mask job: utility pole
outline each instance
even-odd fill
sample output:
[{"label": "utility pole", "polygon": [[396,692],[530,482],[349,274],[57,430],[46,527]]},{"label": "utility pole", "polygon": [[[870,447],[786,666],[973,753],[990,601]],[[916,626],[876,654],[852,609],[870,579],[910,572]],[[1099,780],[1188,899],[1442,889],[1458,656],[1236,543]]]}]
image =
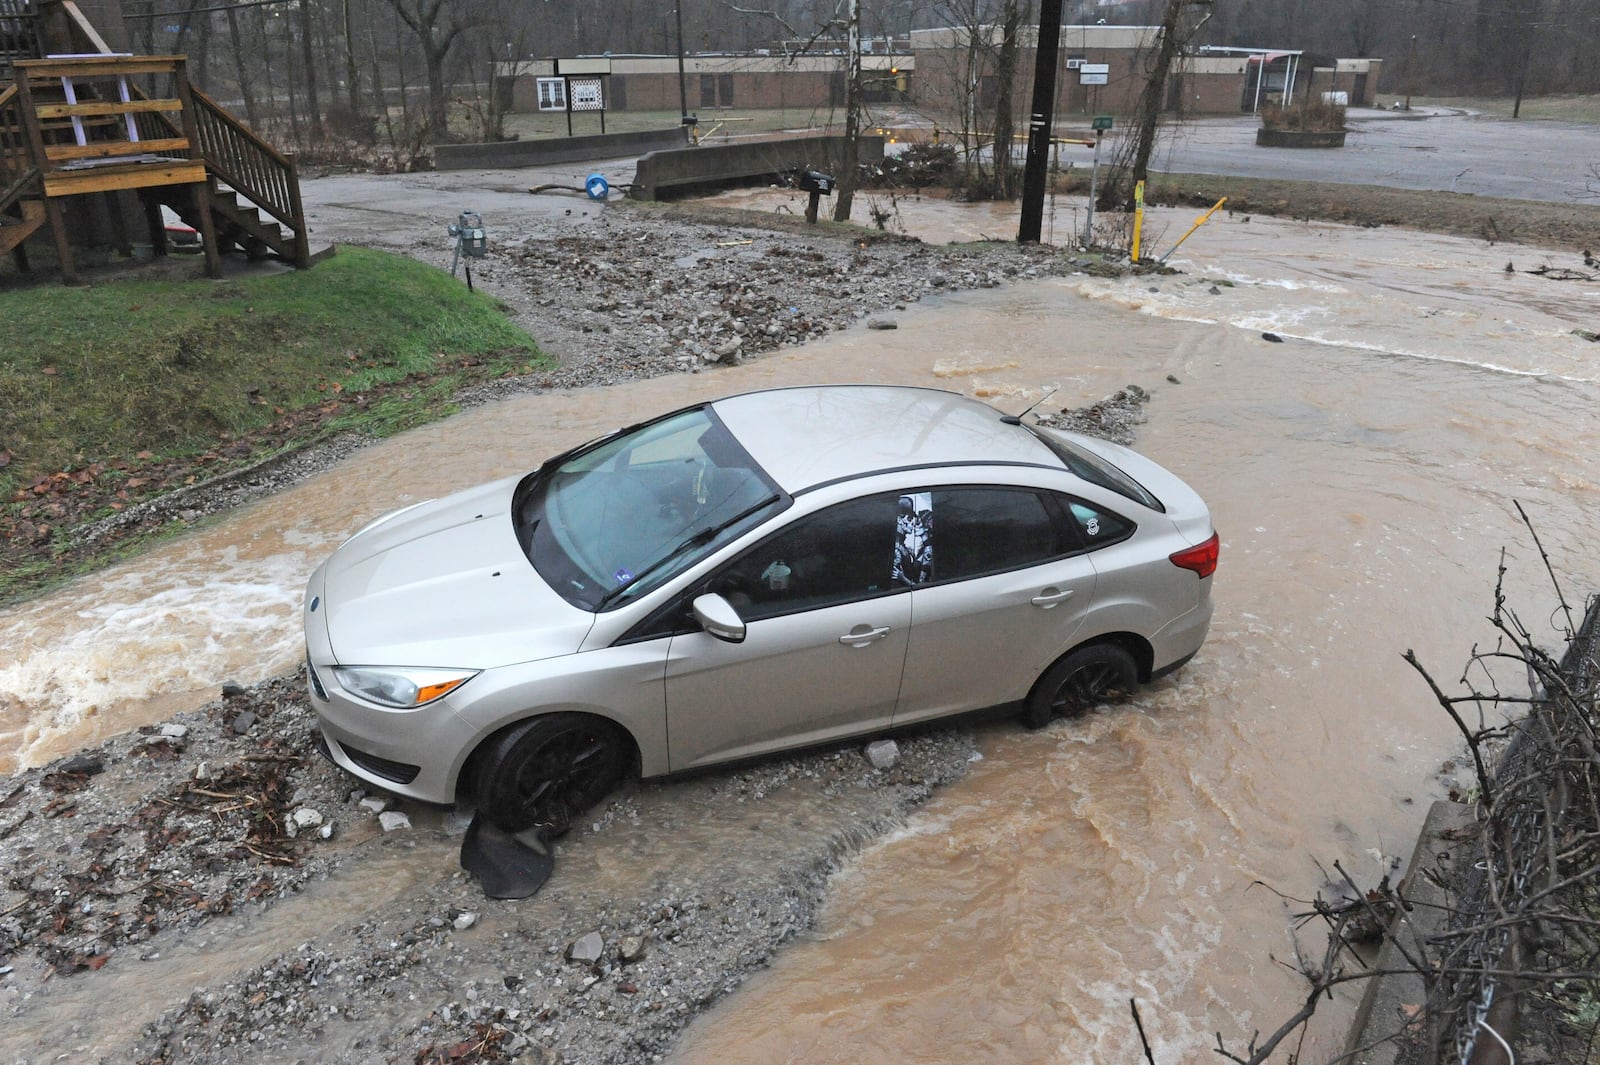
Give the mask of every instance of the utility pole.
[{"label": "utility pole", "polygon": [[1053,129],[1053,110],[1056,91],[1056,75],[1059,62],[1059,40],[1062,0],[1041,0],[1033,96],[1024,178],[1018,241],[1038,243],[1041,238],[1043,207]]}]

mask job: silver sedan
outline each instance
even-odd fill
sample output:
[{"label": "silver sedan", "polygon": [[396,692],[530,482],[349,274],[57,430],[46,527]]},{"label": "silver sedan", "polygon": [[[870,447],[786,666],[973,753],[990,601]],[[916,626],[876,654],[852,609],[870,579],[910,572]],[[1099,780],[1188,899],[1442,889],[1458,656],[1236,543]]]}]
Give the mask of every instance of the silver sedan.
[{"label": "silver sedan", "polygon": [[343,544],[310,578],[305,605],[309,687],[329,756],[350,773],[397,794],[440,804],[462,799],[507,832],[542,826],[556,834],[633,770],[648,778],[879,732],[981,708],[1016,706],[1035,727],[1181,667],[1200,649],[1210,625],[1218,540],[1204,502],[1176,476],[1126,448],[1041,427],[956,394],[920,388],[839,385],[753,392],[674,412],[557,455],[531,473],[406,508],[376,520]]}]

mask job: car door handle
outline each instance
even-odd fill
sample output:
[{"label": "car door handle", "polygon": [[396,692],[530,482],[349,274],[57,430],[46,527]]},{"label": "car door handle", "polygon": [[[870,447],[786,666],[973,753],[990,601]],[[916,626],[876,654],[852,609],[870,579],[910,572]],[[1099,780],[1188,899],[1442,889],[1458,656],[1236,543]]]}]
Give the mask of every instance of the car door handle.
[{"label": "car door handle", "polygon": [[839,643],[850,646],[860,647],[881,639],[887,636],[891,630],[889,626],[881,626],[869,629],[864,626],[858,626],[850,632],[839,637]]},{"label": "car door handle", "polygon": [[1064,590],[1048,588],[1038,595],[1031,598],[1030,602],[1034,605],[1048,609],[1069,598],[1074,594],[1074,590],[1069,588]]}]

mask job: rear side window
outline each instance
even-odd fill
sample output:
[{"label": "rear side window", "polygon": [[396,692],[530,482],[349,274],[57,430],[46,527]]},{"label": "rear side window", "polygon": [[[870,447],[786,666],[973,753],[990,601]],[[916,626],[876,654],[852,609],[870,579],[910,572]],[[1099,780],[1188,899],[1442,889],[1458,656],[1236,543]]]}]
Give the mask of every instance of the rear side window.
[{"label": "rear side window", "polygon": [[1158,512],[1165,513],[1165,507],[1156,497],[1126,473],[1105,459],[1053,433],[1041,431],[1028,427],[1053,452],[1074,475],[1087,482],[1113,492]]},{"label": "rear side window", "polygon": [[1135,528],[1134,524],[1112,512],[1075,499],[1069,503],[1069,509],[1074,523],[1086,547],[1092,551],[1121,541],[1130,537]]},{"label": "rear side window", "polygon": [[998,487],[945,488],[931,492],[932,580],[941,583],[1029,567],[1073,553],[1080,546],[1052,515],[1050,506],[1040,494],[1029,489]]}]

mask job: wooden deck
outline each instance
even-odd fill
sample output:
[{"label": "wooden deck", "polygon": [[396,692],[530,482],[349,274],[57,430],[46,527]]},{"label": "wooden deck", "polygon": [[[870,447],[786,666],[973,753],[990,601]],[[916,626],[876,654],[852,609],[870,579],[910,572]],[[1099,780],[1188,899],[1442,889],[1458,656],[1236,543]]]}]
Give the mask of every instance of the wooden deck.
[{"label": "wooden deck", "polygon": [[[64,206],[70,197],[107,196],[115,222],[105,242],[129,249],[126,193],[134,193],[157,254],[166,252],[161,207],[169,208],[200,233],[208,275],[221,277],[221,250],[235,246],[253,257],[272,253],[304,269],[312,263],[294,158],[273,148],[189,82],[186,56],[110,55],[85,23],[86,38],[99,52],[20,59],[36,30],[24,16],[32,10],[26,0],[0,0],[0,78],[0,136],[0,253],[12,252],[26,269],[23,241],[48,224],[65,281],[75,283],[77,274]],[[162,96],[149,95],[140,85],[167,86]],[[53,0],[73,9],[71,0]]]}]

